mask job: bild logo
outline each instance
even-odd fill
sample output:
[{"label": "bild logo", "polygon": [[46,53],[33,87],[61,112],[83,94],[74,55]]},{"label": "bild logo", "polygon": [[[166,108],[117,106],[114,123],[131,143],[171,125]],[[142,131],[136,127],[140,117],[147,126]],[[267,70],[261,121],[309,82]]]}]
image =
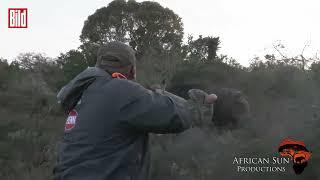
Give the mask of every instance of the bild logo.
[{"label": "bild logo", "polygon": [[28,9],[26,8],[9,8],[8,11],[8,28],[28,28]]}]

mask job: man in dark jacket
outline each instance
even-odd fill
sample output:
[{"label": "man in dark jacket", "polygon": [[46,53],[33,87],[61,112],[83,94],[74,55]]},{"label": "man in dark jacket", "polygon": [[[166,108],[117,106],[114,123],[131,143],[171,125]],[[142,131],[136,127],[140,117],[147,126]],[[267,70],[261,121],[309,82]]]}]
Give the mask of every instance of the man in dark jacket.
[{"label": "man in dark jacket", "polygon": [[65,131],[63,139],[59,144],[58,153],[58,160],[54,170],[55,180],[147,180],[150,162],[150,155],[148,141],[148,133],[179,133],[189,128],[195,122],[200,119],[211,118],[213,114],[213,104],[217,97],[213,94],[209,95],[200,90],[189,90],[190,100],[186,100],[163,90],[157,89],[153,91],[146,89],[134,81],[135,77],[135,58],[134,51],[127,45],[117,42],[113,42],[99,48],[96,67],[87,68],[61,89],[57,96],[60,103],[68,115],[65,126]]}]

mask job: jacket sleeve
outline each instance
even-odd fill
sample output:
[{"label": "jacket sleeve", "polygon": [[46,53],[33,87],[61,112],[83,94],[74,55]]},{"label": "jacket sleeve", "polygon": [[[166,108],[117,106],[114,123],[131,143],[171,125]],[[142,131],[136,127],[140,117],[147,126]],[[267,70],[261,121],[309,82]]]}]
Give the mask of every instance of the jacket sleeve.
[{"label": "jacket sleeve", "polygon": [[179,133],[187,129],[191,126],[193,115],[190,107],[185,99],[176,96],[172,94],[160,93],[151,91],[141,87],[132,91],[131,90],[131,94],[135,94],[133,99],[125,105],[120,109],[121,121],[129,127],[139,131],[146,132],[158,133],[162,134],[169,133]]}]

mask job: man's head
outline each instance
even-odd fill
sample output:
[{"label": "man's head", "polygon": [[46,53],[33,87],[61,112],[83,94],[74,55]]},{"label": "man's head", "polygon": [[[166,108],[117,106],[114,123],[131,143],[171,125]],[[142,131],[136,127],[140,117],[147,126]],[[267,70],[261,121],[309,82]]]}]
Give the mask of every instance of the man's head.
[{"label": "man's head", "polygon": [[124,75],[129,79],[135,79],[136,72],[135,71],[136,67],[136,63],[135,52],[131,47],[123,43],[114,41],[116,42],[111,42],[107,44],[100,47],[97,53],[97,59],[96,64],[95,66],[100,68],[106,71],[111,74],[116,72]]}]

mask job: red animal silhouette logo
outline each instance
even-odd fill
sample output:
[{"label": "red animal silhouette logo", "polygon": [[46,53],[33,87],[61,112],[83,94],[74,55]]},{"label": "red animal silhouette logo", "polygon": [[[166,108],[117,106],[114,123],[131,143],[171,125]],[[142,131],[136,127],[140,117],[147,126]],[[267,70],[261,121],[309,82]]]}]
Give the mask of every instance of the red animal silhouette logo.
[{"label": "red animal silhouette logo", "polygon": [[312,154],[306,147],[305,143],[302,141],[295,140],[290,138],[285,138],[280,144],[278,150],[281,156],[286,157],[290,157],[293,162],[293,168],[295,173],[297,174],[301,174],[307,166]]}]

